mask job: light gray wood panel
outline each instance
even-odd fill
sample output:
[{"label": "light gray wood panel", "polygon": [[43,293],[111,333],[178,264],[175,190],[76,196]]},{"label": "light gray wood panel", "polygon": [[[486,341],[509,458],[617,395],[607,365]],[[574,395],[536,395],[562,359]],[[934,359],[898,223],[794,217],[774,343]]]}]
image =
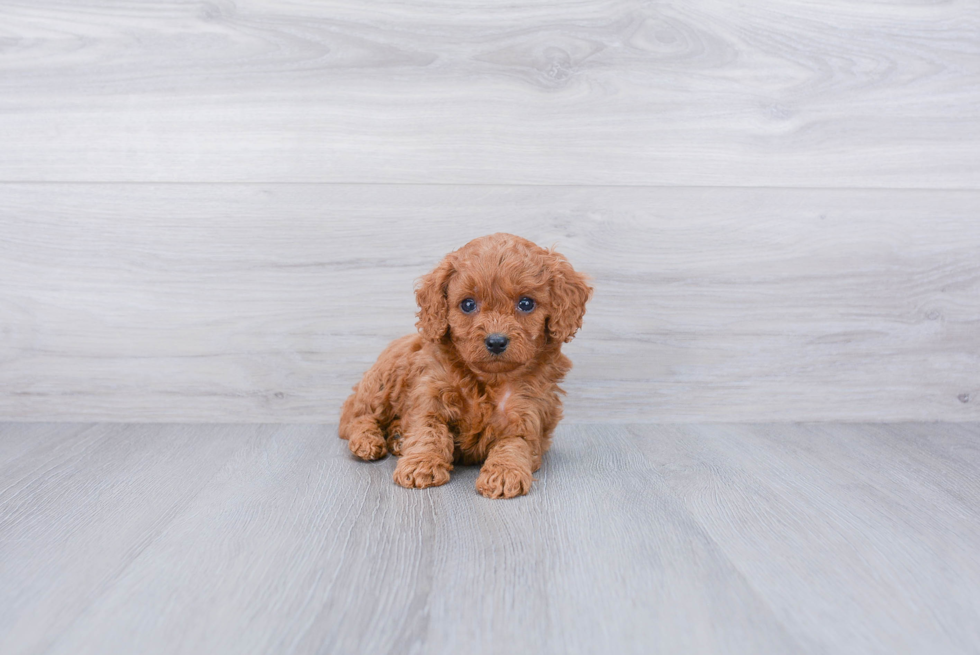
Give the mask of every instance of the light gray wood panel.
[{"label": "light gray wood panel", "polygon": [[[463,466],[447,486],[423,491],[400,489],[391,480],[392,458],[369,464],[353,460],[331,426],[66,426],[60,448],[17,458],[25,475],[17,493],[0,495],[0,641],[4,653],[250,653],[254,652],[563,653],[624,652],[973,653],[980,611],[979,425],[604,425],[562,426],[529,497],[506,501],[487,501],[473,490],[477,469]],[[51,426],[0,425],[0,434],[49,431]],[[166,520],[133,510],[148,500],[165,511]],[[23,599],[40,596],[69,600],[21,606]],[[0,471],[10,471],[11,461],[0,459]]]},{"label": "light gray wood panel", "polygon": [[262,432],[262,426],[139,427],[117,426],[36,425],[28,427],[0,423],[0,443],[34,434],[37,446],[16,459],[0,448],[0,569],[0,651],[7,653],[43,652],[97,598],[115,585],[116,579],[133,562],[236,450],[244,446],[250,436]]},{"label": "light gray wood panel", "polygon": [[0,439],[0,485],[4,485],[11,475],[6,469],[13,466],[21,457],[30,455],[36,450],[50,447],[50,444],[71,438],[78,432],[88,429],[87,425],[75,424],[68,430],[64,423],[52,423],[48,424],[34,423],[14,423],[7,426]]},{"label": "light gray wood panel", "polygon": [[[633,429],[634,445],[646,454],[693,516],[791,632],[805,643],[821,644],[834,653],[909,652],[973,653],[980,642],[980,478],[980,428],[976,424],[952,425],[778,425],[643,427]],[[959,457],[956,464],[934,454],[953,444]]]},{"label": "light gray wood panel", "polygon": [[308,185],[15,185],[0,186],[0,417],[28,420],[334,421],[344,396],[389,340],[414,330],[413,281],[452,249],[481,234],[507,230],[559,248],[578,268],[593,275],[596,292],[579,337],[566,348],[576,365],[568,381],[567,416],[572,420],[977,420],[980,416],[980,198],[978,192],[814,190]]},{"label": "light gray wood panel", "polygon": [[980,7],[973,1],[870,3],[768,0],[735,6],[728,2],[540,1],[506,5],[484,1],[362,3],[265,0],[238,2],[79,2],[20,0],[0,4],[0,181],[221,181],[404,182],[977,188],[980,183]]},{"label": "light gray wood panel", "polygon": [[[774,613],[721,553],[720,549],[672,495],[623,429],[603,424],[561,429],[535,483],[529,503],[514,512],[501,512],[495,504],[476,503],[463,495],[441,515],[446,535],[468,535],[469,539],[447,539],[437,544],[448,561],[474,564],[437,567],[429,608],[438,621],[429,621],[425,643],[439,652],[462,652],[489,638],[493,642],[486,652],[626,653],[737,652],[801,652],[803,645],[774,618]],[[453,480],[471,490],[479,472],[474,466]],[[490,617],[490,625],[473,625],[473,617]],[[457,589],[482,589],[482,593],[453,593]]]},{"label": "light gray wood panel", "polygon": [[[448,487],[415,493],[392,483],[393,460],[370,464],[352,460],[343,443],[320,428],[292,426],[242,456],[220,474],[118,580],[115,588],[94,604],[56,642],[50,653],[125,652],[322,652],[499,653],[530,652],[593,653],[613,646],[617,652],[647,653],[651,643],[713,650],[734,642],[751,652],[796,650],[794,642],[694,523],[668,501],[637,502],[615,514],[593,515],[611,501],[642,495],[647,477],[641,459],[614,446],[608,458],[585,457],[616,436],[603,430],[581,430],[569,436],[572,450],[553,458],[538,475],[542,492],[509,504],[480,499],[474,488],[476,469],[464,469]],[[606,500],[576,493],[587,475],[608,480]],[[617,480],[618,468],[624,464],[635,473]]]}]

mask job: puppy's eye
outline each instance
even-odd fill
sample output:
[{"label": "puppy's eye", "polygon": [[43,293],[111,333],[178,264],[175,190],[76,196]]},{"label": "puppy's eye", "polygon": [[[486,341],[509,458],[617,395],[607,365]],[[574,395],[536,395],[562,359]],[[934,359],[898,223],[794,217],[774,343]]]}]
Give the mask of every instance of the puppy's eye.
[{"label": "puppy's eye", "polygon": [[476,301],[471,298],[466,298],[459,304],[460,310],[464,313],[469,314],[475,311],[477,307]]},{"label": "puppy's eye", "polygon": [[535,307],[535,301],[528,297],[522,297],[518,302],[517,307],[521,312],[528,313],[532,311]]}]

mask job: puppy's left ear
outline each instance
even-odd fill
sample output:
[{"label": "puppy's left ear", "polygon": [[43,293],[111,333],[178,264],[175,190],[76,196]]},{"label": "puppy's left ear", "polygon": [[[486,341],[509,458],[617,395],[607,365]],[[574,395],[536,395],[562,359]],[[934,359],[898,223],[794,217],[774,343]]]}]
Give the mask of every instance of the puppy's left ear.
[{"label": "puppy's left ear", "polygon": [[548,317],[547,330],[550,338],[562,342],[570,342],[581,325],[585,312],[585,305],[592,296],[593,288],[588,285],[588,277],[573,270],[572,266],[564,256],[555,252],[550,252],[551,300],[551,312]]},{"label": "puppy's left ear", "polygon": [[416,324],[419,331],[426,340],[438,342],[445,337],[449,329],[447,292],[450,279],[455,272],[452,254],[445,258],[433,271],[421,278],[415,292],[419,310],[417,314],[418,320]]}]

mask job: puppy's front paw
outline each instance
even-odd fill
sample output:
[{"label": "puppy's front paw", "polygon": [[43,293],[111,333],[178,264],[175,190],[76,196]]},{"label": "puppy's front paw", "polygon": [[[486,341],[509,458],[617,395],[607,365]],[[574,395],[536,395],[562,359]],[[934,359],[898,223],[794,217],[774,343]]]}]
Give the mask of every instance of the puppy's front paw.
[{"label": "puppy's front paw", "polygon": [[397,463],[393,478],[396,483],[407,488],[423,488],[442,485],[448,482],[450,478],[451,465],[433,456],[418,456],[408,455],[401,458]]},{"label": "puppy's front paw", "polygon": [[482,495],[488,498],[511,498],[522,495],[526,495],[530,490],[532,481],[532,475],[530,471],[519,467],[510,467],[495,463],[485,463],[476,481],[476,489]]},{"label": "puppy's front paw", "polygon": [[379,459],[383,457],[387,454],[387,449],[384,437],[379,433],[371,431],[364,431],[353,434],[349,440],[349,447],[351,452],[361,459],[370,461]]}]

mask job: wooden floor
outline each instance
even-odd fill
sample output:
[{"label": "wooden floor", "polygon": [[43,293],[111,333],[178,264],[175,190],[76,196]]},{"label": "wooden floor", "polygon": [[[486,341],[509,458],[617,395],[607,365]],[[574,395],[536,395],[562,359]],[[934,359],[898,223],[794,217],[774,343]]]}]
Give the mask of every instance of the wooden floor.
[{"label": "wooden floor", "polygon": [[367,464],[352,459],[330,425],[0,424],[0,653],[637,653],[670,652],[800,653],[976,653],[980,647],[980,424],[564,425],[529,497],[491,502],[475,494],[476,468],[460,468],[445,488],[407,491],[391,483],[393,459]]}]

